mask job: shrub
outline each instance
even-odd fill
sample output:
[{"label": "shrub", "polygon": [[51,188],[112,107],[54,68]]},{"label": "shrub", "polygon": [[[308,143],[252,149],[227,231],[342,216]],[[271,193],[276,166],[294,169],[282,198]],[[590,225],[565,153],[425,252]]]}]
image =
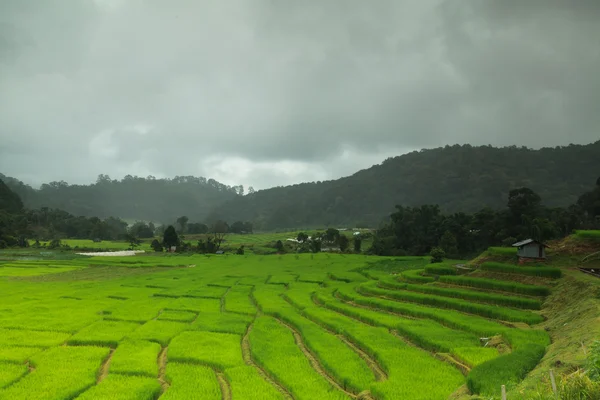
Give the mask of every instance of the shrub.
[{"label": "shrub", "polygon": [[562,272],[560,269],[551,267],[537,266],[527,267],[514,265],[510,264],[506,264],[494,262],[486,262],[481,265],[481,269],[490,271],[495,272],[499,272],[535,276],[553,278],[559,278],[562,276]]},{"label": "shrub", "polygon": [[436,247],[431,250],[430,254],[431,258],[431,263],[439,263],[443,261],[443,259],[446,255],[444,250],[438,247]]}]

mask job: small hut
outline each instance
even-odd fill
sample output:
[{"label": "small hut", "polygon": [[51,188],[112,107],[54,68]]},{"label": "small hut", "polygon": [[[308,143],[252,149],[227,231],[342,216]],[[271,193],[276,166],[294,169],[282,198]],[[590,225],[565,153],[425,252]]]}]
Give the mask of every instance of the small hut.
[{"label": "small hut", "polygon": [[533,259],[542,260],[546,258],[545,249],[548,246],[543,243],[532,239],[527,239],[522,241],[512,244],[512,247],[517,247],[517,254],[520,260]]}]

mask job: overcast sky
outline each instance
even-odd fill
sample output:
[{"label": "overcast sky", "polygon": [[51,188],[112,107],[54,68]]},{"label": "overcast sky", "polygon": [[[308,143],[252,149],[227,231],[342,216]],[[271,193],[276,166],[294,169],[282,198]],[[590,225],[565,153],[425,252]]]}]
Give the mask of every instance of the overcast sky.
[{"label": "overcast sky", "polygon": [[127,175],[166,177],[194,175],[257,188],[336,178],[412,150],[461,143],[540,147],[594,142],[600,138],[600,0],[491,0],[471,1],[441,0],[325,0],[313,1],[269,0],[0,0],[0,172],[34,185],[54,180],[82,183],[93,182],[101,172],[117,179]]}]

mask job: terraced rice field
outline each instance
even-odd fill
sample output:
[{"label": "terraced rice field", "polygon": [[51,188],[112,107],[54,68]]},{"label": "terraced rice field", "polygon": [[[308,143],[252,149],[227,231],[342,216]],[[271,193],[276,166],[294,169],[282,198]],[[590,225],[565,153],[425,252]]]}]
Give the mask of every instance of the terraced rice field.
[{"label": "terraced rice field", "polygon": [[[514,386],[539,362],[549,342],[548,334],[534,325],[543,319],[538,311],[550,289],[512,282],[508,273],[505,281],[454,275],[436,281],[423,270],[409,270],[395,276],[374,266],[372,257],[324,254],[276,256],[175,256],[95,257],[66,260],[11,261],[0,264],[0,399],[248,399],[446,399],[454,393],[472,392],[488,398],[499,395],[501,385]],[[384,259],[389,270],[395,259]]]}]

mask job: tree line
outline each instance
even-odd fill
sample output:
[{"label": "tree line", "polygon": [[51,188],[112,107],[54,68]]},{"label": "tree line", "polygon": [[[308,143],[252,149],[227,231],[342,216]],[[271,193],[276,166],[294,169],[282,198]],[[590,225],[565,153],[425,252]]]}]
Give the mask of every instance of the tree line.
[{"label": "tree line", "polygon": [[600,229],[600,177],[593,189],[581,195],[574,204],[567,207],[550,207],[543,205],[541,197],[531,189],[525,187],[509,191],[506,208],[498,210],[486,207],[472,214],[462,212],[450,213],[443,213],[438,205],[423,205],[415,207],[396,206],[396,211],[390,215],[390,221],[382,226],[377,232],[369,252],[378,255],[425,255],[435,249],[437,255],[441,249],[448,257],[455,258],[464,257],[478,253],[491,246],[509,246],[519,240],[530,238],[541,241],[563,237],[578,229]]},{"label": "tree line", "polygon": [[[109,240],[122,240],[130,242],[134,246],[141,239],[149,239],[157,236],[162,237],[166,229],[166,225],[156,225],[152,222],[137,221],[130,226],[126,221],[115,217],[108,217],[103,219],[96,217],[75,216],[63,210],[46,207],[35,209],[26,208],[19,195],[10,189],[4,182],[0,179],[0,248],[4,247],[19,246],[24,247],[28,246],[30,240],[55,240],[67,238],[76,239]],[[251,222],[236,221],[230,225],[226,221],[219,220],[209,225],[199,222],[189,222],[188,216],[180,216],[176,220],[179,234],[238,233],[253,233],[253,226]]]}]

